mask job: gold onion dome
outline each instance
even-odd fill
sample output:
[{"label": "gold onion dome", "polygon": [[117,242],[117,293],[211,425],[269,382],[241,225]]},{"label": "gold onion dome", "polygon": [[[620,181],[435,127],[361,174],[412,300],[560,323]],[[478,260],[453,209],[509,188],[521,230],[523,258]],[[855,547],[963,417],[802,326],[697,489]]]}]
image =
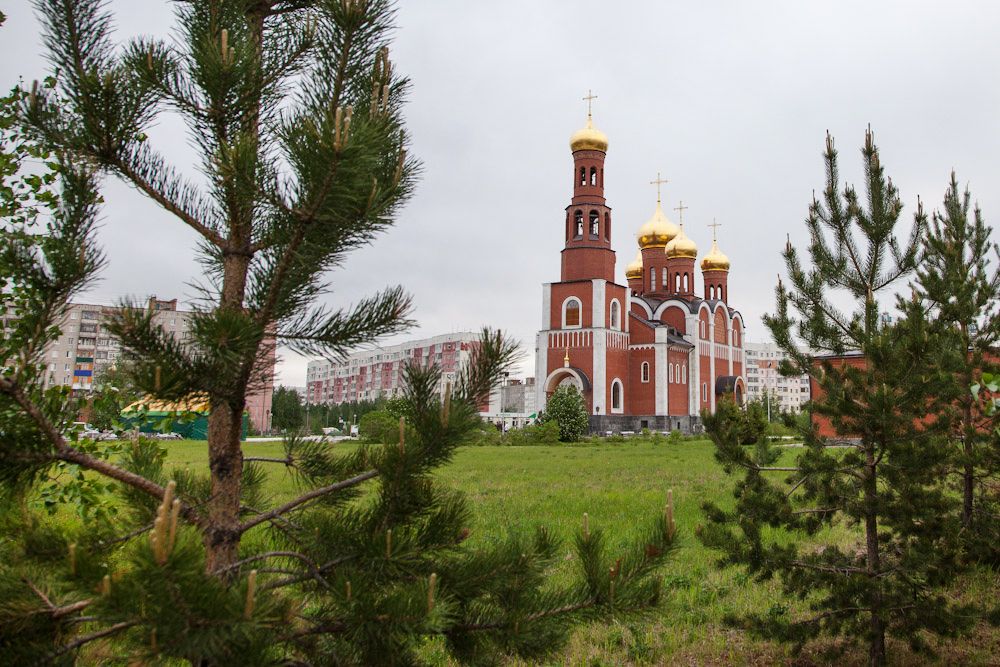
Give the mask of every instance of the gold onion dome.
[{"label": "gold onion dome", "polygon": [[677,235],[665,246],[665,253],[668,258],[686,258],[695,259],[697,256],[697,247],[693,240],[686,236],[682,225]]},{"label": "gold onion dome", "polygon": [[680,231],[680,227],[668,220],[663,211],[660,203],[658,200],[654,215],[641,226],[637,235],[640,248],[665,247]]},{"label": "gold onion dome", "polygon": [[701,262],[702,271],[730,271],[730,261],[728,257],[721,252],[715,240],[713,240],[712,246],[708,254],[704,256]]},{"label": "gold onion dome", "polygon": [[633,261],[627,265],[625,275],[628,280],[639,278],[640,280],[643,276],[643,265],[641,251],[640,249]]},{"label": "gold onion dome", "polygon": [[594,127],[589,113],[586,126],[573,134],[570,140],[570,145],[573,152],[580,150],[595,150],[606,152],[608,147],[608,138],[604,133]]}]

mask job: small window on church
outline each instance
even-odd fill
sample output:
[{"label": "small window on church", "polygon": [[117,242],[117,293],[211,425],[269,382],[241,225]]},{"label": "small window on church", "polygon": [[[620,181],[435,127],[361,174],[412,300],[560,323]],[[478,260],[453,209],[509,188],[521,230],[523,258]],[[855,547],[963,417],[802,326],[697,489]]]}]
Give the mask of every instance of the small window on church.
[{"label": "small window on church", "polygon": [[641,382],[645,383],[649,383],[649,369],[650,367],[648,362],[643,362],[641,365]]},{"label": "small window on church", "polygon": [[688,274],[685,273],[683,277],[683,288],[685,294],[689,291],[689,279]]},{"label": "small window on church", "polygon": [[612,387],[611,406],[613,411],[620,412],[622,409],[622,385],[619,379],[616,378],[612,383]]},{"label": "small window on church", "polygon": [[590,186],[597,186],[597,171],[596,167],[591,167],[590,172]]},{"label": "small window on church", "polygon": [[583,235],[583,213],[580,209],[574,212],[574,238],[581,238]]},{"label": "small window on church", "polygon": [[679,274],[675,274],[675,278],[674,291],[678,293],[680,292],[680,276]]},{"label": "small window on church", "polygon": [[589,214],[589,232],[591,238],[597,238],[599,234],[599,221],[600,217],[597,211],[591,210]]},{"label": "small window on church", "polygon": [[686,363],[685,365],[681,365],[681,373],[682,371],[681,379],[681,383],[686,383]]},{"label": "small window on church", "polygon": [[662,286],[664,290],[668,289],[669,287],[669,280],[668,273],[664,270],[662,277]]},{"label": "small window on church", "polygon": [[674,383],[674,364],[670,363],[672,364],[669,364],[669,383]]},{"label": "small window on church", "polygon": [[580,171],[580,183],[579,183],[581,186],[586,185],[586,168],[581,166]]},{"label": "small window on church", "polygon": [[656,288],[656,271],[655,267],[650,269],[650,290],[655,292]]},{"label": "small window on church", "polygon": [[581,326],[581,306],[579,301],[574,298],[570,298],[565,303],[564,308],[563,327],[577,327]]},{"label": "small window on church", "polygon": [[620,308],[618,300],[612,300],[610,307],[610,327],[613,329],[621,329],[620,318]]},{"label": "small window on church", "polygon": [[605,218],[604,237],[606,241],[610,241],[610,228],[611,224],[610,217],[610,213],[605,212]]},{"label": "small window on church", "polygon": [[707,383],[703,383],[702,390],[702,401],[707,403],[708,399],[708,394]]}]

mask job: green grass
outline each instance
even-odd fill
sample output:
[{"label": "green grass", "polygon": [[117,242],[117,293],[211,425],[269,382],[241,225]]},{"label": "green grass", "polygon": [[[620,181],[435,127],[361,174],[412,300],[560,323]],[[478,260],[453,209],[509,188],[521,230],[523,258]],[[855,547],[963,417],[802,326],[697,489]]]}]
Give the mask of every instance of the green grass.
[{"label": "green grass", "polygon": [[[673,489],[676,519],[680,532],[679,547],[663,572],[669,590],[662,610],[648,621],[629,625],[590,625],[577,631],[563,654],[551,664],[592,665],[649,664],[816,664],[823,661],[816,650],[832,646],[829,642],[795,658],[781,645],[754,640],[723,625],[724,615],[764,610],[777,602],[797,605],[781,599],[777,583],[756,583],[736,568],[721,570],[714,566],[715,555],[701,545],[693,533],[704,519],[700,507],[706,500],[731,505],[732,481],[714,460],[712,444],[704,440],[656,444],[637,438],[619,444],[537,447],[468,447],[460,449],[452,462],[436,473],[441,484],[464,491],[474,512],[468,547],[505,537],[510,531],[529,531],[541,523],[563,539],[567,556],[571,553],[570,537],[588,512],[591,526],[604,528],[611,547],[623,545],[638,528],[663,511],[667,490]],[[940,644],[939,663],[990,664],[1000,652],[1000,633],[983,629],[972,639]],[[205,442],[180,441],[167,443],[168,464],[205,470],[208,462]],[[995,573],[977,572],[962,582],[959,593],[966,597],[995,598],[1000,591]],[[294,482],[281,465],[265,464],[271,474],[269,488],[276,503],[296,496]],[[855,531],[839,524],[815,537],[817,542],[849,545],[859,542]],[[251,443],[243,445],[246,456],[281,456],[281,443]],[[912,664],[917,658],[895,643],[892,647],[896,664]],[[842,665],[864,664],[866,656],[862,649],[850,648]],[[567,576],[574,563],[568,559],[552,576]],[[789,447],[781,460],[791,462],[797,451]],[[348,451],[356,445],[348,442],[332,446]]]}]

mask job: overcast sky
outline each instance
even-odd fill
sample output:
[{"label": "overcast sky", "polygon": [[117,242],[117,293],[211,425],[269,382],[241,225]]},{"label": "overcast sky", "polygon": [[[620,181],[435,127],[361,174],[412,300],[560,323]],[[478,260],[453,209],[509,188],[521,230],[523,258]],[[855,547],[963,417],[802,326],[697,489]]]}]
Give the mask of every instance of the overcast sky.
[{"label": "overcast sky", "polygon": [[[826,129],[836,137],[844,179],[857,183],[862,171],[858,152],[868,123],[874,128],[884,164],[901,192],[909,219],[919,194],[928,205],[938,207],[953,166],[995,225],[1000,221],[1000,3],[982,1],[657,2],[411,0],[400,5],[392,59],[414,82],[407,114],[415,154],[424,162],[424,178],[393,229],[331,274],[330,304],[346,304],[388,285],[402,284],[415,296],[416,337],[496,325],[520,339],[528,353],[521,373],[532,375],[534,335],[541,321],[541,283],[558,280],[564,211],[571,193],[571,158],[567,139],[585,120],[584,94],[595,91],[594,121],[610,138],[605,180],[620,282],[636,250],[634,232],[654,212],[656,171],[669,180],[663,192],[667,213],[684,200],[686,229],[703,254],[710,247],[712,218],[720,221],[720,247],[731,258],[730,304],[743,313],[750,341],[768,340],[759,317],[770,310],[786,234],[801,246],[805,239],[804,219],[812,191],[824,187],[821,153]],[[88,299],[110,303],[126,295],[191,298],[190,278],[198,273],[193,232],[120,182],[106,181],[101,241],[111,262]],[[0,30],[0,83],[7,89],[20,76],[29,81],[45,74],[39,27],[27,0],[0,1],[9,21]],[[113,0],[118,36],[168,35],[173,18],[170,3],[157,0]],[[151,143],[186,171],[194,161],[183,126],[168,118],[150,132]],[[304,385],[306,360],[285,352],[279,370],[283,384]]]}]

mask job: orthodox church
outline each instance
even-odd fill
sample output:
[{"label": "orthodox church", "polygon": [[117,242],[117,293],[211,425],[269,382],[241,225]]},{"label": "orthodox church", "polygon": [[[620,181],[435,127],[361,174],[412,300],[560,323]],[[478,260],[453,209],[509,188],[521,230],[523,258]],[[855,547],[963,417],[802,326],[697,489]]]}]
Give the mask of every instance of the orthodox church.
[{"label": "orthodox church", "polygon": [[696,286],[697,246],[683,228],[683,202],[677,208],[680,225],[672,223],[664,213],[660,197],[661,178],[657,177],[657,202],[652,217],[637,230],[638,254],[625,270],[625,285],[616,276],[616,255],[612,248],[612,215],[605,196],[605,164],[608,137],[593,125],[588,99],[587,125],[571,136],[573,194],[565,215],[560,281],[543,284],[542,325],[536,340],[537,403],[540,410],[559,385],[572,384],[583,394],[590,416],[591,431],[660,430],[699,431],[701,411],[714,412],[717,402],[727,397],[742,405],[745,392],[742,316],[728,304],[729,259],[720,251],[714,232],[711,250],[700,259],[702,290],[699,297]]}]

